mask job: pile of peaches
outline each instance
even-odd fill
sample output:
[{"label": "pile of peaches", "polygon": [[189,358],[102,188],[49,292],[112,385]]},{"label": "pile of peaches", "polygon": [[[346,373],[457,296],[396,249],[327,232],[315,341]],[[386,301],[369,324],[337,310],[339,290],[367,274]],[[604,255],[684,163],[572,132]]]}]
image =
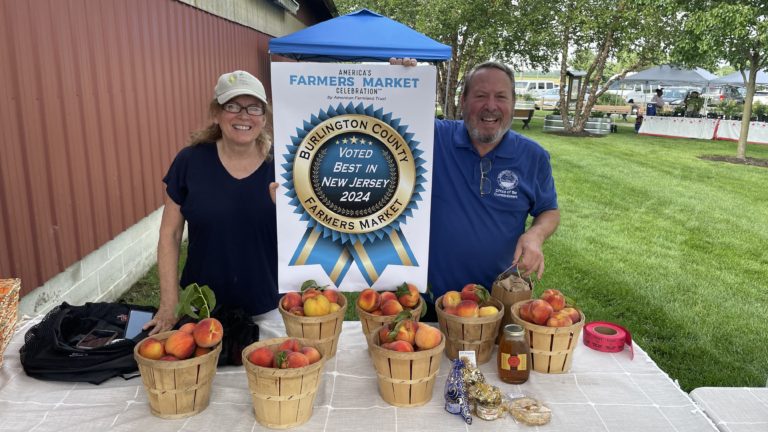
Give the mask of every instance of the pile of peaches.
[{"label": "pile of peaches", "polygon": [[521,306],[519,310],[520,318],[528,322],[542,326],[555,327],[567,327],[579,322],[581,319],[581,314],[578,309],[571,307],[567,307],[564,295],[558,289],[547,289],[541,295],[539,299],[529,301]]},{"label": "pile of peaches", "polygon": [[412,352],[422,350],[428,350],[440,345],[443,336],[440,330],[427,324],[419,323],[416,320],[409,318],[407,314],[402,314],[394,321],[381,327],[378,333],[380,346],[386,349],[403,352]]},{"label": "pile of peaches", "polygon": [[498,307],[491,305],[484,305],[489,300],[490,296],[487,290],[482,285],[471,283],[464,286],[461,291],[448,291],[442,297],[441,303],[442,309],[445,313],[459,317],[472,318],[492,316],[496,315],[499,311]]},{"label": "pile of peaches", "polygon": [[298,292],[293,291],[285,294],[280,302],[280,306],[286,311],[294,315],[312,317],[323,316],[338,311],[341,307],[339,300],[340,295],[338,291],[325,287],[313,286]]},{"label": "pile of peaches", "polygon": [[396,291],[385,291],[379,292],[369,288],[362,290],[357,300],[357,305],[360,309],[373,315],[384,316],[396,315],[406,309],[411,309],[416,307],[420,300],[420,295],[418,290],[415,285],[408,283],[404,283],[398,287]]},{"label": "pile of peaches", "polygon": [[320,353],[316,348],[309,346],[302,347],[298,340],[292,338],[284,341],[274,348],[267,346],[260,347],[250,352],[247,357],[248,361],[257,366],[268,368],[286,369],[287,368],[301,368],[320,361],[322,357]]},{"label": "pile of peaches", "polygon": [[223,326],[216,318],[205,318],[196,323],[186,323],[177,330],[173,331],[167,339],[163,340],[150,336],[143,340],[138,350],[139,355],[151,360],[174,361],[182,360],[203,355],[211,351],[213,347],[221,341],[223,336]]}]

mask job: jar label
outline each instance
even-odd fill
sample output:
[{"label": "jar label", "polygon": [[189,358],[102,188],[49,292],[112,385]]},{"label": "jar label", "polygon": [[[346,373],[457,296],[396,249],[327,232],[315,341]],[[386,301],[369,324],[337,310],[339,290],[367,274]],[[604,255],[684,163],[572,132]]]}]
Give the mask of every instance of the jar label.
[{"label": "jar label", "polygon": [[519,371],[523,371],[527,369],[527,357],[525,354],[511,355],[507,353],[501,353],[501,363],[500,368],[506,370]]}]

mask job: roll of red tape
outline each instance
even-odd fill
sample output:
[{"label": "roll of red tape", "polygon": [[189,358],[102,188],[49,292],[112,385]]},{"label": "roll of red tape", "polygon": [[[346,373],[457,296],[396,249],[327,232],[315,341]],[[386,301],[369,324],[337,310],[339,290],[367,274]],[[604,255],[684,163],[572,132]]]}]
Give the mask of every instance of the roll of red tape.
[{"label": "roll of red tape", "polygon": [[583,331],[583,341],[585,345],[597,351],[614,353],[623,351],[625,345],[629,345],[630,357],[634,357],[632,341],[630,332],[625,328],[619,325],[613,323],[600,321],[596,321],[585,324]]}]

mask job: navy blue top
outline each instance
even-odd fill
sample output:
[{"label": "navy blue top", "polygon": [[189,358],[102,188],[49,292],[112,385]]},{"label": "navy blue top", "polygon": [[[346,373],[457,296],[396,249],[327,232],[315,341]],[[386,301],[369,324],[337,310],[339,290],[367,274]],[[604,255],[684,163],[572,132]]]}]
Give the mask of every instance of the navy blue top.
[{"label": "navy blue top", "polygon": [[278,305],[277,267],[276,208],[269,195],[268,186],[274,179],[274,163],[265,161],[252,175],[239,180],[231,176],[220,161],[215,143],[204,143],[182,149],[177,155],[164,179],[167,193],[181,208],[181,212],[188,224],[188,254],[180,282],[182,287],[195,283],[208,285],[215,292],[217,304],[242,308],[253,316],[274,309]]},{"label": "navy blue top", "polygon": [[436,120],[433,176],[428,279],[435,298],[450,290],[460,290],[466,283],[478,283],[490,290],[494,279],[511,265],[518,238],[524,233],[527,215],[537,216],[544,211],[557,208],[557,198],[548,153],[537,143],[513,131],[507,132],[500,144],[484,157],[491,160],[491,169],[486,175],[491,182],[490,193],[480,196],[481,171],[480,164],[481,158],[473,146],[463,121]]}]

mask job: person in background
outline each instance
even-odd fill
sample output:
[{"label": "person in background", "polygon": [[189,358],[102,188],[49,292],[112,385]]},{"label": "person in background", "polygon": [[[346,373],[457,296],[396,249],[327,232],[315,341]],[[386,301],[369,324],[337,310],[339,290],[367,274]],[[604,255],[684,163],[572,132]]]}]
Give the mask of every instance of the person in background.
[{"label": "person in background", "polygon": [[[554,181],[548,152],[532,140],[511,130],[512,117],[515,100],[513,71],[499,62],[484,62],[470,71],[465,78],[460,100],[464,120],[435,120],[435,132],[428,277],[432,299],[427,298],[428,312],[423,321],[436,321],[433,300],[451,290],[460,291],[465,284],[478,283],[490,289],[495,278],[511,266],[517,268],[524,277],[534,273],[540,278],[544,271],[543,242],[555,232],[560,220]],[[414,59],[390,59],[391,64],[416,65]],[[526,230],[528,215],[534,217],[530,227]]]},{"label": "person in background", "polygon": [[663,109],[665,103],[662,97],[663,95],[663,89],[659,88],[658,87],[655,91],[656,94],[652,97],[651,103],[655,105],[656,107],[656,111],[659,112]]},{"label": "person in background", "polygon": [[[247,71],[234,71],[220,76],[214,90],[214,97],[209,106],[212,123],[206,128],[193,133],[191,143],[178,153],[163,180],[166,185],[165,205],[162,216],[158,246],[158,268],[160,283],[160,305],[153,319],[145,325],[145,329],[153,327],[149,334],[170,330],[177,321],[175,314],[179,288],[192,283],[207,285],[214,291],[218,305],[242,309],[251,316],[274,312],[279,300],[277,285],[277,249],[274,166],[270,152],[272,144],[270,136],[265,129],[270,110],[263,84]],[[180,281],[178,275],[179,252],[185,223],[188,227],[188,253]]]}]

